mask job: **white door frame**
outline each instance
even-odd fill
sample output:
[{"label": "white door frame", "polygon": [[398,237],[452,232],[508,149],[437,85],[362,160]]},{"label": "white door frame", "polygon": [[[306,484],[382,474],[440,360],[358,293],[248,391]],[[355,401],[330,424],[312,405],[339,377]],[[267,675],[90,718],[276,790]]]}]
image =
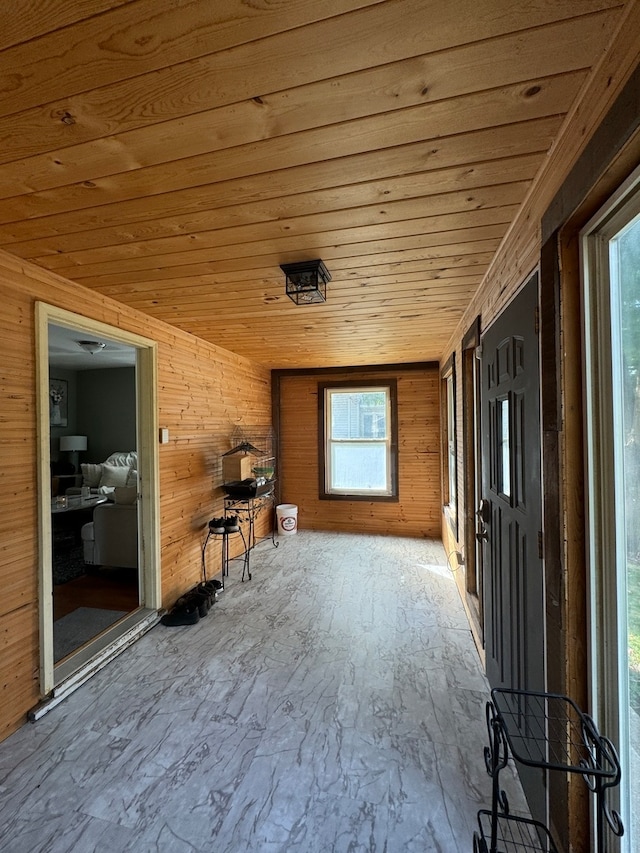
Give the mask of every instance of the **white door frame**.
[{"label": "white door frame", "polygon": [[[616,449],[617,426],[622,422],[621,399],[617,390],[621,380],[621,370],[617,357],[621,348],[612,312],[609,261],[609,242],[640,209],[640,169],[637,169],[581,231],[581,265],[583,288],[583,308],[586,471],[587,556],[589,573],[589,602],[590,700],[592,713],[600,729],[620,747],[623,785],[611,792],[611,806],[622,813],[624,825],[630,826],[629,776],[629,700],[625,672],[627,657],[622,651],[627,635],[626,610],[626,579],[619,570],[620,563],[626,561],[626,532],[624,502],[619,490],[623,475],[622,459]],[[619,840],[612,836],[609,841],[611,851],[629,851],[629,838],[627,833]]]},{"label": "white door frame", "polygon": [[95,338],[111,340],[134,347],[136,351],[137,448],[141,473],[139,483],[140,573],[145,599],[141,617],[161,607],[159,524],[159,473],[157,395],[157,344],[153,340],[42,302],[36,302],[36,362],[38,446],[39,579],[40,693],[43,698],[51,695],[59,680],[54,671],[52,585],[50,432],[49,419],[49,342],[48,328],[50,323],[79,331]]}]

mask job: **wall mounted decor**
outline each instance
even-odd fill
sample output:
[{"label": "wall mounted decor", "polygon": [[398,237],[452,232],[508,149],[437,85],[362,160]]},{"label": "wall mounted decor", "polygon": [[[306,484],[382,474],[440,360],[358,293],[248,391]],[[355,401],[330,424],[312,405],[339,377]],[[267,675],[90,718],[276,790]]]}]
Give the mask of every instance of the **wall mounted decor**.
[{"label": "wall mounted decor", "polygon": [[68,423],[68,384],[66,380],[56,379],[51,378],[49,382],[49,401],[50,425],[58,427],[66,427]]}]

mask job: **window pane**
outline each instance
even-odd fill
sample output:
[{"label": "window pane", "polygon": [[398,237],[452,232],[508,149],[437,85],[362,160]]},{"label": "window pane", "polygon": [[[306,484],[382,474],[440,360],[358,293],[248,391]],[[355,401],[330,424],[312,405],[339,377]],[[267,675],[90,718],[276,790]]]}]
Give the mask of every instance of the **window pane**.
[{"label": "window pane", "polygon": [[457,466],[455,432],[455,387],[452,375],[447,378],[447,428],[448,450],[447,458],[448,460],[448,503],[450,508],[455,512],[457,503]]},{"label": "window pane", "polygon": [[509,412],[509,403],[508,399],[503,399],[498,401],[498,430],[499,452],[498,456],[500,484],[499,485],[500,491],[507,496],[511,496],[510,467],[510,455]]},{"label": "window pane", "polygon": [[346,444],[331,444],[331,488],[343,490],[369,490],[386,491],[388,487],[387,460],[387,452],[386,445],[380,444],[350,442]]},{"label": "window pane", "polygon": [[331,392],[330,396],[331,416],[331,438],[336,439],[387,438],[387,407],[386,394],[383,390],[368,392]]},{"label": "window pane", "polygon": [[394,407],[396,384],[394,380],[388,384],[343,384],[319,386],[323,402],[323,436],[320,465],[324,473],[320,497],[343,499],[352,496],[357,500],[387,500],[397,497],[397,447],[395,434],[396,426]]},{"label": "window pane", "polygon": [[622,568],[624,582],[627,635],[621,644],[627,658],[627,697],[620,697],[629,704],[623,714],[628,720],[628,749],[631,825],[627,827],[632,850],[640,841],[640,219],[636,219],[612,244],[611,271],[619,296],[618,314],[620,325],[621,350],[619,363],[622,371],[622,433],[616,436],[623,467],[626,540],[626,564]]}]

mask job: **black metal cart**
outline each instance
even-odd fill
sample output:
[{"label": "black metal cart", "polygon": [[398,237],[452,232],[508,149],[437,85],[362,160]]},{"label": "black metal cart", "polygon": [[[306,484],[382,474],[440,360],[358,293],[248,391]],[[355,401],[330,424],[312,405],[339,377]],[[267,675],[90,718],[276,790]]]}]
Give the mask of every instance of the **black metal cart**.
[{"label": "black metal cart", "polygon": [[557,853],[557,848],[546,826],[536,820],[510,815],[508,799],[500,786],[500,773],[507,764],[510,754],[516,762],[532,767],[581,775],[595,798],[596,845],[593,853],[606,853],[606,826],[618,837],[624,832],[620,815],[609,806],[607,798],[608,791],[619,784],[621,773],[618,755],[611,741],[600,734],[592,718],[581,711],[569,697],[558,694],[495,688],[486,709],[489,746],[485,748],[485,764],[492,781],[492,808],[478,811],[478,830],[474,835],[474,853],[535,853]]}]

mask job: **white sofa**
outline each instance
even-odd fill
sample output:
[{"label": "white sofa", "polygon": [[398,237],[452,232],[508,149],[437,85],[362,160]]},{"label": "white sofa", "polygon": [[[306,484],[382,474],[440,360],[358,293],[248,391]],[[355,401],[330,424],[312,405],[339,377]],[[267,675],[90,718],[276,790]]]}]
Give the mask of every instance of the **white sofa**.
[{"label": "white sofa", "polygon": [[[138,569],[138,506],[134,490],[123,489],[128,492],[134,491],[133,501],[124,503],[107,503],[99,505],[94,509],[92,521],[83,525],[81,533],[83,545],[84,562],[89,565],[116,567]],[[117,494],[121,489],[116,489]]]},{"label": "white sofa", "polygon": [[[88,487],[92,494],[112,495],[115,488],[137,486],[137,454],[135,450],[126,452],[113,452],[103,463],[81,463],[82,487]],[[81,487],[66,489],[68,494],[80,494]]]}]

